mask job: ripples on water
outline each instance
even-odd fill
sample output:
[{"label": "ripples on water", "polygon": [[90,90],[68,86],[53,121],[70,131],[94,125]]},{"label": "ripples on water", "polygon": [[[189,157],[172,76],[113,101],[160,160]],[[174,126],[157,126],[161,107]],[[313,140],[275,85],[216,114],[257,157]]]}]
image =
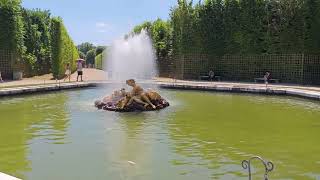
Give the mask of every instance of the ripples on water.
[{"label": "ripples on water", "polygon": [[[8,173],[26,179],[38,180],[43,179],[140,179],[246,179],[246,171],[241,168],[241,161],[255,155],[260,155],[276,163],[276,169],[271,174],[271,179],[309,179],[320,178],[320,147],[317,142],[320,134],[320,104],[316,102],[303,100],[297,98],[277,97],[186,91],[174,91],[162,90],[161,94],[169,100],[171,106],[165,110],[152,112],[117,113],[98,110],[93,106],[93,102],[111,90],[102,88],[60,92],[56,93],[14,97],[1,99],[0,104],[1,123],[0,132],[0,171]],[[264,173],[259,163],[255,163],[255,172],[260,175]]]}]

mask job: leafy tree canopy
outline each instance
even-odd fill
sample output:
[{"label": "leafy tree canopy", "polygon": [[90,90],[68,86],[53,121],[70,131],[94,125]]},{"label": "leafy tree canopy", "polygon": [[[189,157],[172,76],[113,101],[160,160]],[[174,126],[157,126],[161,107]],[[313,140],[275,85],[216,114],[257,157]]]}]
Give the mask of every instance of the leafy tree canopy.
[{"label": "leafy tree canopy", "polygon": [[81,44],[77,46],[79,51],[83,52],[85,54],[89,53],[87,52],[89,51],[96,48],[93,44],[88,42],[83,42],[85,43],[81,43]]}]

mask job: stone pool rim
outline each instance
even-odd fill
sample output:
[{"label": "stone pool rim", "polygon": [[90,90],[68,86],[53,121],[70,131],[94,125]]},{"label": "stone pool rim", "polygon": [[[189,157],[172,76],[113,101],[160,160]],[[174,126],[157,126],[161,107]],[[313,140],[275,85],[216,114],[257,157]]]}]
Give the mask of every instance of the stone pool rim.
[{"label": "stone pool rim", "polygon": [[[284,85],[270,86],[267,88],[260,85],[253,84],[239,83],[240,82],[234,83],[225,82],[219,83],[204,83],[200,81],[194,81],[172,82],[160,82],[154,81],[147,84],[156,84],[161,88],[168,89],[189,90],[221,92],[234,93],[260,94],[265,95],[276,95],[285,96],[298,97],[306,99],[320,100],[320,91],[305,89],[300,88],[302,87],[309,88],[311,87],[299,86],[286,86]],[[85,81],[87,82],[82,82],[60,83],[24,86],[8,87],[0,88],[0,98],[3,97],[31,94],[41,93],[53,91],[58,91],[72,89],[83,88],[96,87],[109,84],[113,84],[115,82],[107,81]],[[143,82],[140,84],[144,84],[147,82]]]}]

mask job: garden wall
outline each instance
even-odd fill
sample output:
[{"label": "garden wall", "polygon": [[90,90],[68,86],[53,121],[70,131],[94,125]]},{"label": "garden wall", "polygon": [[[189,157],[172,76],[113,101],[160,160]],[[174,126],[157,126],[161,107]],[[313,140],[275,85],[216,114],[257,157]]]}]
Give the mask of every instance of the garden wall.
[{"label": "garden wall", "polygon": [[174,72],[175,69],[174,64],[171,58],[159,58],[157,59],[158,73],[160,77],[174,77],[175,73]]},{"label": "garden wall", "polygon": [[254,78],[262,77],[266,71],[270,71],[273,78],[280,79],[280,81],[284,83],[307,84],[320,84],[320,55],[289,54],[257,55],[225,55],[221,57],[212,56],[200,54],[186,54],[182,56],[176,56],[173,61],[175,65],[174,68],[175,77],[179,79],[199,79],[199,76],[203,74],[207,74],[211,69],[225,81],[242,81],[253,82]]},{"label": "garden wall", "polygon": [[13,56],[11,52],[7,50],[0,50],[0,70],[3,78],[8,79],[12,79],[13,70],[12,66]]}]

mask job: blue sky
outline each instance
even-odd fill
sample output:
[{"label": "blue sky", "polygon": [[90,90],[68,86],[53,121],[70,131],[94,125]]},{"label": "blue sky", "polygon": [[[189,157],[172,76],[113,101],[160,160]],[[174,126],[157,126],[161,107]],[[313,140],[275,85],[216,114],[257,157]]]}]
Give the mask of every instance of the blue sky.
[{"label": "blue sky", "polygon": [[76,44],[83,42],[91,42],[100,45],[109,45],[113,40],[122,36],[128,32],[136,25],[146,20],[154,20],[158,18],[168,19],[170,10],[170,8],[176,4],[177,0],[23,0],[23,7],[34,9],[32,8],[48,9],[55,16],[59,16],[63,18],[65,26],[67,27],[69,33]]}]

